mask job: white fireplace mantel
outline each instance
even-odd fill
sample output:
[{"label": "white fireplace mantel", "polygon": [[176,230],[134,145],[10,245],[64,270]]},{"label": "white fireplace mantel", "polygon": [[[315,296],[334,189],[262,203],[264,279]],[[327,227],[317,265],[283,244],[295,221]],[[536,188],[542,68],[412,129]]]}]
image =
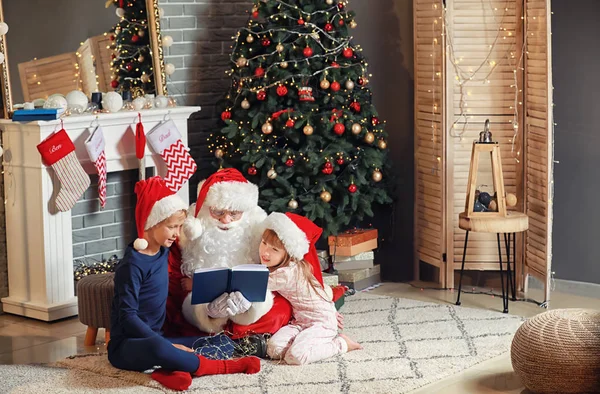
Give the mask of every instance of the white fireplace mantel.
[{"label": "white fireplace mantel", "polygon": [[[36,146],[43,140],[61,128],[60,120],[22,123],[4,119],[0,121],[4,153],[3,157],[8,265],[9,296],[1,299],[5,312],[47,321],[51,321],[77,315],[77,299],[74,295],[72,228],[71,212],[58,212],[54,206],[54,196],[59,186],[58,179],[53,170],[43,164]],[[75,146],[77,155],[85,170],[90,174],[95,174],[95,168],[89,159],[84,143],[96,125],[101,125],[106,142],[105,153],[107,161],[107,173],[138,168],[138,161],[135,155],[135,127],[139,112],[121,112],[109,114],[69,116],[62,120],[64,127]],[[177,107],[140,111],[146,133],[163,120],[172,119],[181,133],[183,142],[187,145],[187,120],[192,113],[199,111],[200,107]],[[146,167],[155,167],[157,175],[165,175],[166,168],[161,157],[146,147]],[[188,203],[189,196],[187,184],[177,193]]]}]

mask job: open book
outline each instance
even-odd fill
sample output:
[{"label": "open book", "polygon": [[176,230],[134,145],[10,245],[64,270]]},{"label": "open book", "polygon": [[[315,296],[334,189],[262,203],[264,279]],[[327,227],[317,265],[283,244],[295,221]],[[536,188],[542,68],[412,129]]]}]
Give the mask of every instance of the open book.
[{"label": "open book", "polygon": [[193,276],[192,295],[191,304],[198,304],[209,303],[224,293],[228,293],[237,291],[241,292],[246,299],[251,302],[264,302],[266,297],[267,285],[269,274],[268,268],[259,264],[249,264],[245,265],[240,265],[233,268],[220,267],[218,268],[202,268],[195,271]]}]

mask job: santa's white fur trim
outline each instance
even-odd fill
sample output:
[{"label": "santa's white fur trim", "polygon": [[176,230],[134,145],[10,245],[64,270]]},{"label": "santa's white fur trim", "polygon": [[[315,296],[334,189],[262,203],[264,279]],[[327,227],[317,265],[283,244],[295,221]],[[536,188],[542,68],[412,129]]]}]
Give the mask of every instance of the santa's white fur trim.
[{"label": "santa's white fur trim", "polygon": [[206,206],[221,209],[235,211],[247,211],[257,206],[259,193],[258,188],[254,183],[247,182],[226,181],[228,182],[219,182],[212,185],[208,192],[202,207]]},{"label": "santa's white fur trim", "polygon": [[274,302],[274,298],[272,292],[267,290],[266,298],[264,302],[254,302],[251,307],[247,312],[240,314],[234,316],[230,318],[234,323],[241,325],[247,325],[252,324],[259,320],[263,316],[270,311],[273,306]]},{"label": "santa's white fur trim", "polygon": [[142,238],[138,238],[134,241],[133,246],[134,248],[139,251],[144,250],[148,247],[148,242],[146,239]]},{"label": "santa's white fur trim", "polygon": [[183,233],[185,236],[186,240],[191,241],[195,240],[201,236],[203,231],[203,227],[201,221],[196,218],[188,216],[185,220],[183,226]]},{"label": "santa's white fur trim", "polygon": [[310,245],[305,233],[287,216],[282,213],[274,212],[269,215],[265,221],[265,228],[273,230],[278,236],[284,245],[286,250],[291,257],[297,260],[301,260],[308,251]]},{"label": "santa's white fur trim", "polygon": [[146,221],[144,229],[147,230],[158,224],[177,212],[182,210],[187,212],[188,206],[177,194],[174,194],[163,198],[155,203]]},{"label": "santa's white fur trim", "polygon": [[184,300],[182,306],[182,313],[187,321],[205,333],[212,334],[222,332],[228,320],[227,318],[220,318],[214,319],[208,316],[207,309],[207,304],[203,304],[191,305],[191,293],[189,293]]}]

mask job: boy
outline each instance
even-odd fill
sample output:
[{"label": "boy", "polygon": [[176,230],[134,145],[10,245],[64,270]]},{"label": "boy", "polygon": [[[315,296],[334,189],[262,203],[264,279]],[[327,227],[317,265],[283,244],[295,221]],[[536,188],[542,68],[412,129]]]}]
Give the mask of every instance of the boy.
[{"label": "boy", "polygon": [[175,343],[163,337],[160,331],[166,317],[166,303],[168,292],[168,249],[177,239],[186,216],[187,204],[165,186],[165,182],[159,177],[153,177],[137,183],[135,187],[137,202],[135,214],[138,237],[133,244],[128,247],[115,273],[115,294],[113,300],[111,318],[111,338],[108,344],[108,359],[114,367],[127,370],[144,371],[158,366],[162,367],[151,374],[153,378],[170,389],[185,390],[192,384],[192,376],[235,373],[257,373],[260,369],[260,360],[255,357],[247,357],[236,360],[210,360],[194,353],[192,349],[180,343]]}]

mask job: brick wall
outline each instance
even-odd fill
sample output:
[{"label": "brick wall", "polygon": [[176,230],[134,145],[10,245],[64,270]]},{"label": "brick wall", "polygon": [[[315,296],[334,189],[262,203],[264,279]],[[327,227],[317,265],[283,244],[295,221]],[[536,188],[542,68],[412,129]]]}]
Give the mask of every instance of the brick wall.
[{"label": "brick wall", "polygon": [[230,86],[231,80],[224,72],[231,69],[229,61],[231,52],[232,38],[238,30],[246,25],[253,2],[249,0],[159,0],[159,5],[165,11],[162,20],[162,34],[173,36],[174,44],[165,51],[165,62],[176,65],[176,72],[168,78],[168,92],[176,97],[180,105],[199,105],[203,109],[192,117],[188,126],[188,137],[192,155],[199,165],[199,170],[192,179],[190,187],[191,201],[195,200],[195,191],[198,180],[204,178],[215,170],[210,163],[212,159],[206,146],[206,139],[209,133],[217,130],[218,117],[215,113],[215,103],[222,98]]},{"label": "brick wall", "polygon": [[108,173],[107,178],[107,199],[105,208],[100,211],[97,189],[97,176],[91,176],[92,182],[90,187],[76,204],[71,211],[72,217],[73,239],[73,255],[75,260],[85,260],[89,262],[106,260],[114,255],[121,257],[128,243],[134,239],[135,229],[134,209],[135,203],[134,186],[138,176],[137,170]]}]

